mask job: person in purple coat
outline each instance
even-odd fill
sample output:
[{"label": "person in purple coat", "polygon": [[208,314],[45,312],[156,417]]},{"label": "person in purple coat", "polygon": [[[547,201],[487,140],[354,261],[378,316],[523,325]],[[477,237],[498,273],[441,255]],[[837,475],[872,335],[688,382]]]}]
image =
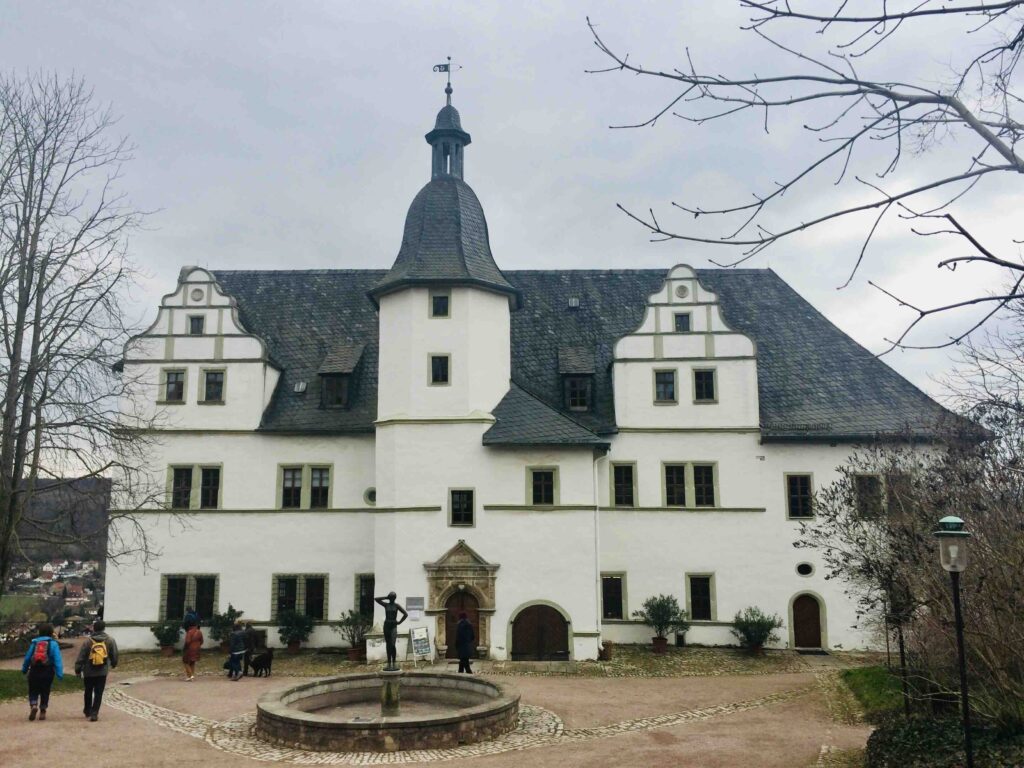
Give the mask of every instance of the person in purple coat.
[{"label": "person in purple coat", "polygon": [[54,679],[63,679],[63,664],[59,644],[54,638],[54,628],[50,623],[39,624],[37,631],[37,636],[31,641],[22,666],[22,673],[27,675],[30,710],[29,721],[35,721],[38,713],[40,722],[46,720],[50,693]]}]

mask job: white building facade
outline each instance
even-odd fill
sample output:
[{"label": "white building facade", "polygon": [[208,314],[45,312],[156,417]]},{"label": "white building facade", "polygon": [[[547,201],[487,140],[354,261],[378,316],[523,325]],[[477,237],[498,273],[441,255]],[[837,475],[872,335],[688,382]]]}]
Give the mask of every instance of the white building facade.
[{"label": "white building facade", "polygon": [[[826,580],[814,555],[793,547],[801,520],[813,514],[812,493],[828,484],[856,443],[898,433],[924,435],[942,409],[828,322],[770,270],[501,271],[493,260],[482,206],[463,178],[467,134],[449,101],[428,136],[433,176],[411,204],[398,257],[390,270],[216,271],[186,266],[150,328],[125,347],[124,371],[146,384],[141,396],[160,425],[151,457],[152,481],[166,486],[166,502],[139,515],[160,553],[147,564],[109,564],[104,614],[123,648],[153,648],[150,626],[194,606],[204,619],[232,604],[276,641],[277,617],[285,609],[304,612],[316,621],[311,645],[340,645],[331,627],[346,610],[374,610],[372,597],[393,590],[413,614],[400,630],[427,626],[432,644],[443,657],[460,611],[475,623],[480,655],[500,659],[595,659],[603,641],[645,642],[652,632],[631,616],[650,595],[673,594],[690,614],[689,643],[727,644],[732,615],[751,605],[784,617],[782,646],[862,648],[872,642],[840,584]],[[370,658],[384,655],[378,636],[370,638]]]}]

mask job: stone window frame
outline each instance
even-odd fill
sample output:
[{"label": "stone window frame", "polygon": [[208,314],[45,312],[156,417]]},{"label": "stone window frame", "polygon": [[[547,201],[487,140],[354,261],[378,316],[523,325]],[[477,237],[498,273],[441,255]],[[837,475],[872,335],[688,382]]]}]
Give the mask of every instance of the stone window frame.
[{"label": "stone window frame", "polygon": [[[476,503],[477,499],[476,495],[476,491],[474,487],[449,487],[447,491],[448,505],[448,527],[471,528],[476,526]],[[453,519],[453,509],[452,494],[455,492],[467,492],[472,493],[470,514],[471,518],[471,522],[467,523],[456,523]]]},{"label": "stone window frame", "polygon": [[[698,405],[718,404],[719,400],[719,389],[717,379],[717,369],[713,367],[699,367],[692,370],[693,390],[693,404]],[[712,386],[714,394],[714,398],[708,398],[698,399],[697,384],[697,375],[700,373],[711,373]]]},{"label": "stone window frame", "polygon": [[[661,462],[660,480],[662,508],[667,509],[697,509],[706,510],[717,509],[723,507],[720,489],[719,462],[710,460],[666,460]],[[713,490],[716,503],[712,506],[702,505],[698,507],[696,503],[696,493],[693,468],[695,465],[708,466],[712,467],[713,477]],[[685,503],[681,505],[677,504],[668,504],[667,481],[665,470],[666,466],[684,466]]]},{"label": "stone window frame", "polygon": [[324,582],[323,609],[323,618],[313,620],[317,622],[329,621],[329,603],[330,581],[329,574],[320,572],[301,573],[291,572],[272,573],[271,580],[271,622],[279,621],[278,604],[278,586],[281,579],[296,578],[296,612],[306,616],[306,580],[312,578],[322,578]]},{"label": "stone window frame", "polygon": [[[432,352],[427,353],[427,385],[433,387],[440,387],[451,386],[452,380],[452,353]],[[433,362],[435,358],[447,358],[447,380],[442,382],[433,381]]]},{"label": "stone window frame", "polygon": [[[786,515],[786,519],[791,520],[812,520],[816,515],[814,501],[814,477],[813,472],[784,472],[784,495]],[[792,477],[804,477],[808,478],[809,493],[809,506],[810,514],[806,515],[796,515],[792,514],[790,489],[789,484]]]},{"label": "stone window frame", "polygon": [[[609,471],[609,507],[624,509],[629,509],[636,508],[639,502],[638,493],[638,475],[637,462],[635,461],[614,461],[610,462]],[[621,466],[632,466],[632,483],[633,505],[620,505],[616,503],[616,497],[615,468]]]},{"label": "stone window frame", "polygon": [[[683,312],[673,312],[673,333],[693,333],[693,313],[690,311],[685,311]],[[678,328],[678,318],[684,316],[688,318],[687,324],[688,328],[682,332]]]},{"label": "stone window frame", "polygon": [[[628,610],[627,597],[627,571],[600,571],[601,587],[601,621],[614,621],[627,620],[631,617]],[[621,615],[618,619],[610,618],[606,618],[604,614],[604,597],[603,582],[606,577],[619,578],[621,582]]]},{"label": "stone window frame", "polygon": [[[205,323],[206,319],[206,314],[189,314],[187,316],[186,335],[191,336],[202,336],[207,335]],[[193,332],[193,321],[197,319],[201,321],[201,330],[197,333]]]},{"label": "stone window frame", "polygon": [[[527,506],[543,508],[547,508],[560,505],[560,490],[559,467],[556,465],[536,465],[526,467],[526,502]],[[552,504],[544,504],[534,503],[533,498],[533,474],[538,471],[548,471],[552,472]]]},{"label": "stone window frame", "polygon": [[[718,463],[711,461],[695,461],[688,464],[688,480],[692,484],[694,492],[692,498],[694,507],[713,509],[721,507],[719,493],[718,470]],[[698,504],[697,499],[695,473],[695,466],[710,467],[712,474],[712,491],[714,503],[710,505],[704,504]]]},{"label": "stone window frame", "polygon": [[[172,366],[168,367],[161,367],[160,370],[158,396],[156,402],[159,405],[185,405],[188,401],[188,368],[184,366]],[[182,388],[182,398],[179,400],[166,400],[167,388],[167,373],[183,373]]]},{"label": "stone window frame", "polygon": [[[223,463],[205,462],[197,464],[174,463],[167,465],[166,494],[166,502],[168,509],[184,510],[223,509],[224,473]],[[216,468],[220,470],[217,504],[215,507],[201,507],[200,503],[202,472],[203,468]],[[188,507],[172,507],[174,469],[191,469],[192,473],[191,477],[190,500]]]},{"label": "stone window frame", "polygon": [[[428,291],[428,317],[432,319],[450,319],[452,315],[452,293],[450,288],[433,288]],[[434,301],[435,297],[446,297],[448,301],[446,314],[435,314],[434,307]]]},{"label": "stone window frame", "polygon": [[[884,515],[886,506],[884,478],[882,472],[858,472],[852,474],[853,480],[853,490],[854,510],[856,515],[863,519],[873,520],[881,518]],[[872,478],[876,478],[878,485],[878,508],[869,514],[864,514],[858,483],[859,478]]]},{"label": "stone window frame", "polygon": [[[170,573],[161,575],[159,603],[158,610],[158,621],[164,621],[168,620],[166,612],[167,607],[166,602],[168,589],[167,580],[173,578],[186,578],[185,607],[195,606],[196,584],[196,578],[211,578],[215,579],[213,606],[214,612],[219,612],[219,602],[220,574],[212,573]],[[204,620],[209,620],[211,616],[200,616]]]},{"label": "stone window frame", "polygon": [[[199,398],[197,402],[200,405],[224,405],[226,400],[226,392],[228,379],[227,372],[227,368],[222,365],[217,367],[201,367],[199,371]],[[221,373],[223,376],[221,387],[221,398],[218,400],[210,400],[206,399],[206,378],[208,373]]]},{"label": "stone window frame", "polygon": [[[679,382],[678,369],[674,368],[655,368],[652,372],[652,390],[653,404],[656,406],[674,406],[679,404]],[[658,399],[658,386],[657,384],[658,374],[664,374],[671,373],[673,382],[673,399]]]},{"label": "stone window frame", "polygon": [[[374,589],[376,585],[375,573],[359,572],[354,575],[353,583],[354,587],[353,610],[359,612],[360,607],[361,585],[364,579],[368,578],[374,580]],[[373,611],[373,593],[375,589],[371,590],[371,606],[369,616],[372,621]]]},{"label": "stone window frame", "polygon": [[[334,509],[335,471],[333,462],[280,462],[277,466],[275,509],[286,511],[308,511],[327,510]],[[283,507],[284,475],[284,469],[300,469],[300,501],[298,507]],[[312,475],[312,469],[328,469],[328,499],[326,507],[311,507]]]},{"label": "stone window frame", "polygon": [[[717,593],[716,574],[712,571],[704,572],[686,572],[684,576],[685,580],[685,600],[688,619],[692,622],[703,622],[707,621],[714,622],[718,620],[717,601]],[[694,619],[692,612],[691,579],[695,577],[700,578],[709,578],[709,584],[710,619]]]}]

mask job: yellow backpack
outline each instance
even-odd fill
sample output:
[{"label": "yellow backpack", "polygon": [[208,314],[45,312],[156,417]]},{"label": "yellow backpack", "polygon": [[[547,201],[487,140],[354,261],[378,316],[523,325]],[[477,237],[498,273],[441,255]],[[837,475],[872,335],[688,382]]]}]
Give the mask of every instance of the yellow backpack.
[{"label": "yellow backpack", "polygon": [[89,655],[90,664],[95,667],[105,666],[108,658],[108,653],[105,641],[97,641],[93,640]]}]

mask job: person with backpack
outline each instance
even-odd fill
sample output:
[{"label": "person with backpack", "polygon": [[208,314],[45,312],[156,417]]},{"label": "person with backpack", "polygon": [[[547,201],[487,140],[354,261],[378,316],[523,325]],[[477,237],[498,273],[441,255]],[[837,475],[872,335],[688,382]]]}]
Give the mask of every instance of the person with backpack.
[{"label": "person with backpack", "polygon": [[35,721],[38,713],[39,721],[45,721],[48,707],[50,693],[54,679],[63,679],[63,664],[59,645],[53,636],[54,630],[51,624],[45,623],[38,626],[37,635],[31,641],[22,666],[22,673],[27,675],[30,710],[29,721]]},{"label": "person with backpack", "polygon": [[92,635],[81,646],[75,665],[75,673],[84,679],[84,714],[91,722],[98,721],[98,715],[109,671],[118,665],[118,649],[115,640],[105,633],[105,623],[100,619],[94,623]]}]

